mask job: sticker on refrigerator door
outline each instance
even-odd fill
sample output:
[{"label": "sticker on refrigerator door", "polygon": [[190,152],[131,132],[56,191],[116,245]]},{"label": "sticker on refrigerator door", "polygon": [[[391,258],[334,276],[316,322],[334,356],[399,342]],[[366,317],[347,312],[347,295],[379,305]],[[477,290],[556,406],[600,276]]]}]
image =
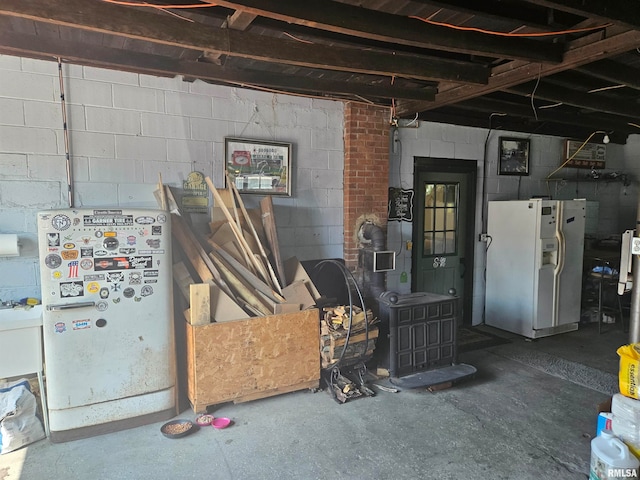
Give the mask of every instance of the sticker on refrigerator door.
[{"label": "sticker on refrigerator door", "polygon": [[68,278],[70,279],[79,278],[79,271],[78,273],[79,262],[76,260],[68,263]]},{"label": "sticker on refrigerator door", "polygon": [[55,254],[50,254],[45,257],[44,262],[47,267],[51,269],[55,269],[61,266],[62,262],[62,258],[59,255]]},{"label": "sticker on refrigerator door", "polygon": [[72,326],[73,330],[82,330],[87,329],[91,327],[91,323],[90,319],[86,319],[82,320],[73,320],[72,322]]},{"label": "sticker on refrigerator door", "polygon": [[130,264],[130,268],[135,269],[141,269],[150,268],[152,265],[152,256],[131,256],[128,260]]},{"label": "sticker on refrigerator door", "polygon": [[566,222],[567,224],[571,223],[575,221],[575,217],[571,217],[567,219]]},{"label": "sticker on refrigerator door", "polygon": [[104,281],[105,279],[105,275],[103,274],[91,274],[89,275],[84,275],[84,280],[85,282],[96,281]]},{"label": "sticker on refrigerator door", "polygon": [[94,271],[113,270],[117,270],[128,269],[132,268],[130,265],[128,260],[124,257],[115,257],[113,258],[108,258],[99,260],[95,262],[94,267]]},{"label": "sticker on refrigerator door", "polygon": [[160,239],[148,239],[147,238],[146,243],[149,248],[156,249],[160,248]]},{"label": "sticker on refrigerator door", "polygon": [[142,282],[142,273],[140,272],[131,272],[129,275],[129,284],[132,285],[140,285]]},{"label": "sticker on refrigerator door", "polygon": [[146,296],[149,296],[153,294],[153,289],[151,286],[147,285],[146,285],[142,287],[140,295],[144,297]]},{"label": "sticker on refrigerator door", "polygon": [[68,250],[75,249],[76,245],[74,244],[76,243],[68,242],[63,245],[64,250],[65,249]]},{"label": "sticker on refrigerator door", "polygon": [[98,293],[100,290],[100,284],[97,282],[89,282],[86,287],[88,293],[93,294]]},{"label": "sticker on refrigerator door", "polygon": [[143,274],[145,278],[146,277],[158,277],[159,275],[159,271],[157,270],[145,270]]},{"label": "sticker on refrigerator door", "polygon": [[130,255],[136,252],[136,248],[130,247],[126,247],[128,248],[119,248],[118,252],[120,253],[118,254],[129,255]]},{"label": "sticker on refrigerator door", "polygon": [[120,282],[124,281],[124,272],[111,272],[106,274],[106,278],[107,282]]},{"label": "sticker on refrigerator door", "polygon": [[74,260],[78,258],[79,256],[79,251],[77,250],[66,250],[61,252],[61,257],[65,260]]},{"label": "sticker on refrigerator door", "polygon": [[104,287],[99,290],[99,292],[100,298],[105,299],[107,299],[109,296],[109,289],[106,287]]},{"label": "sticker on refrigerator door", "polygon": [[123,290],[123,296],[126,298],[131,298],[135,295],[135,291],[133,288],[129,287],[128,287]]},{"label": "sticker on refrigerator door", "polygon": [[108,303],[105,301],[100,301],[96,303],[96,309],[101,312],[107,310],[108,308]]},{"label": "sticker on refrigerator door", "polygon": [[152,226],[152,235],[161,235],[162,233],[162,226]]},{"label": "sticker on refrigerator door", "polygon": [[135,220],[136,223],[141,225],[152,224],[156,221],[155,220],[153,217],[147,216],[140,216],[139,218],[138,216]]},{"label": "sticker on refrigerator door", "polygon": [[60,280],[63,276],[62,272],[60,270],[57,270],[53,271],[51,276],[52,280]]},{"label": "sticker on refrigerator door", "polygon": [[66,330],[66,324],[63,322],[57,322],[53,325],[54,327],[54,333],[56,333],[60,334],[65,332]]},{"label": "sticker on refrigerator door", "polygon": [[137,237],[133,235],[130,235],[126,237],[126,244],[132,246],[136,244],[136,239]]},{"label": "sticker on refrigerator door", "polygon": [[62,298],[77,297],[84,296],[84,286],[82,281],[75,282],[60,282],[60,294]]},{"label": "sticker on refrigerator door", "polygon": [[53,227],[57,230],[64,230],[68,229],[71,224],[71,218],[66,215],[62,214],[58,214],[53,217],[51,222]]},{"label": "sticker on refrigerator door", "polygon": [[167,217],[166,214],[159,214],[157,217],[157,221],[160,223],[165,223],[167,221]]},{"label": "sticker on refrigerator door", "polygon": [[80,267],[84,270],[91,270],[93,267],[93,260],[90,258],[85,258],[80,261]]},{"label": "sticker on refrigerator door", "polygon": [[93,248],[91,247],[81,247],[80,252],[80,256],[83,258],[93,257]]},{"label": "sticker on refrigerator door", "polygon": [[48,247],[56,247],[60,246],[60,237],[59,233],[47,233],[47,243]]}]

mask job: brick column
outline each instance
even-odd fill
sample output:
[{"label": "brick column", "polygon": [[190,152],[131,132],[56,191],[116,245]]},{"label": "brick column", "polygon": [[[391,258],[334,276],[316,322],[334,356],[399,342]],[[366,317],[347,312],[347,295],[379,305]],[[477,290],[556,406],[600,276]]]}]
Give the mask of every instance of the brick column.
[{"label": "brick column", "polygon": [[386,230],[387,206],[389,178],[389,109],[361,104],[350,103],[345,106],[344,131],[345,155],[344,164],[344,257],[346,265],[352,269],[356,267],[358,259],[357,230],[363,220],[369,219]]}]

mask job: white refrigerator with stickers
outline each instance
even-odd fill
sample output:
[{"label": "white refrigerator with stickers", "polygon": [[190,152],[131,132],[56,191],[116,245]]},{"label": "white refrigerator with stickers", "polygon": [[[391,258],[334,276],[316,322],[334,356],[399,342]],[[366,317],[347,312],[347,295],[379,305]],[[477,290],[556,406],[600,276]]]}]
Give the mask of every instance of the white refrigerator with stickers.
[{"label": "white refrigerator with stickers", "polygon": [[43,333],[49,418],[52,442],[67,441],[168,419],[175,415],[176,397],[170,217],[166,211],[142,209],[68,209],[38,212],[38,235],[43,312]]}]

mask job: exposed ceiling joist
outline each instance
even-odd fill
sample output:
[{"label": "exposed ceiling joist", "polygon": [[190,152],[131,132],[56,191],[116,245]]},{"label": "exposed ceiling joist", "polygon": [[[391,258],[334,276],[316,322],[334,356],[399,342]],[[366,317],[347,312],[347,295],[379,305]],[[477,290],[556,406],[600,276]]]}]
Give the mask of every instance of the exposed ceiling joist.
[{"label": "exposed ceiling joist", "polygon": [[97,46],[90,46],[63,40],[39,40],[33,36],[7,33],[5,29],[0,32],[0,52],[15,55],[30,56],[34,55],[56,57],[86,65],[90,64],[127,71],[134,71],[161,76],[183,75],[187,77],[222,82],[249,87],[260,86],[276,89],[291,89],[301,93],[322,93],[326,95],[355,95],[372,98],[411,98],[426,101],[433,99],[435,95],[435,88],[425,87],[421,89],[410,89],[392,85],[384,86],[353,82],[349,83],[318,79],[287,74],[272,74],[256,71],[232,69],[207,63],[182,61],[162,56],[136,52],[126,52],[120,49]]},{"label": "exposed ceiling joist", "polygon": [[636,0],[525,0],[529,3],[547,7],[587,17],[594,17],[609,21],[632,28],[636,28],[640,27],[640,9]]},{"label": "exposed ceiling joist", "polygon": [[499,58],[518,59],[547,62],[558,62],[562,60],[563,47],[559,44],[549,44],[540,49],[540,43],[526,38],[505,38],[472,31],[456,31],[447,27],[426,23],[420,20],[326,0],[307,0],[303,2],[296,0],[243,0],[229,1],[223,0],[215,2],[219,5],[248,12],[289,23],[297,24],[366,39],[430,49],[441,50],[474,55],[495,56]]},{"label": "exposed ceiling joist", "polygon": [[413,0],[414,2],[433,6],[446,10],[453,10],[470,14],[471,15],[479,15],[485,18],[496,20],[501,22],[517,20],[527,25],[542,29],[548,29],[554,22],[554,17],[553,12],[546,9],[537,8],[530,5],[518,5],[506,2],[480,2],[476,0],[450,0],[446,1],[430,0]]},{"label": "exposed ceiling joist", "polygon": [[3,0],[0,4],[0,53],[40,58],[60,57],[79,64],[166,76],[181,76],[188,81],[200,79],[208,82],[347,101],[365,102],[392,108],[393,115],[451,123],[493,128],[499,126],[516,131],[564,136],[587,135],[596,130],[615,131],[612,141],[624,141],[627,134],[640,133],[640,92],[640,13],[635,0],[493,0],[485,3],[472,0],[300,0],[234,0],[209,3],[186,0],[135,0],[119,5],[110,0]]},{"label": "exposed ceiling joist", "polygon": [[519,84],[578,67],[593,61],[619,54],[640,46],[640,31],[631,30],[609,36],[601,40],[586,44],[581,40],[575,42],[577,46],[570,45],[563,62],[557,65],[529,63],[515,61],[493,68],[489,83],[485,86],[454,86],[437,94],[435,101],[429,104],[406,102],[398,102],[397,111],[400,116],[410,115],[415,112],[433,109],[453,103],[481,96],[493,92],[506,89]]},{"label": "exposed ceiling joist", "polygon": [[617,84],[623,84],[630,88],[640,90],[640,77],[637,70],[609,60],[603,60],[580,66],[575,69],[579,72]]},{"label": "exposed ceiling joist", "polygon": [[526,85],[516,85],[509,87],[506,91],[530,97],[533,93],[534,98],[543,99],[552,102],[561,102],[565,104],[598,112],[602,112],[629,118],[629,121],[637,122],[640,117],[640,109],[638,105],[629,104],[628,102],[618,102],[611,99],[604,99],[587,93],[577,92],[574,90],[557,86],[552,86],[541,84],[536,87],[528,84]]},{"label": "exposed ceiling joist", "polygon": [[195,23],[185,24],[184,20],[96,1],[89,9],[87,0],[50,0],[43,4],[40,0],[5,0],[0,5],[0,15],[12,16],[47,23],[107,34],[113,34],[154,43],[224,54],[261,61],[272,61],[304,67],[346,71],[375,75],[407,77],[422,80],[448,80],[460,82],[485,83],[488,73],[485,67],[462,62],[406,54],[363,51],[343,47],[305,44],[292,40],[287,40],[228,29],[217,29]]},{"label": "exposed ceiling joist", "polygon": [[619,133],[634,133],[636,129],[625,122],[619,121],[617,117],[603,115],[583,115],[578,112],[566,113],[559,112],[558,109],[542,109],[538,108],[533,113],[533,107],[484,97],[482,98],[477,98],[458,104],[459,108],[484,112],[488,115],[495,112],[525,119],[534,116],[538,122],[559,123],[567,125],[574,125],[579,124],[583,126],[592,128],[594,130],[601,130],[605,124]]}]

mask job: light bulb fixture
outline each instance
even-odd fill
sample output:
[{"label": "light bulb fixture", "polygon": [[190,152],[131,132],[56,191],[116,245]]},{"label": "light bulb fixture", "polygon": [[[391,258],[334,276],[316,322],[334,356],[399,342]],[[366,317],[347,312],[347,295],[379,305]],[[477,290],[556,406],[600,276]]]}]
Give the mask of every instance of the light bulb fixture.
[{"label": "light bulb fixture", "polygon": [[606,144],[610,143],[610,139],[608,135],[609,134],[605,134],[603,138],[603,143]]}]

